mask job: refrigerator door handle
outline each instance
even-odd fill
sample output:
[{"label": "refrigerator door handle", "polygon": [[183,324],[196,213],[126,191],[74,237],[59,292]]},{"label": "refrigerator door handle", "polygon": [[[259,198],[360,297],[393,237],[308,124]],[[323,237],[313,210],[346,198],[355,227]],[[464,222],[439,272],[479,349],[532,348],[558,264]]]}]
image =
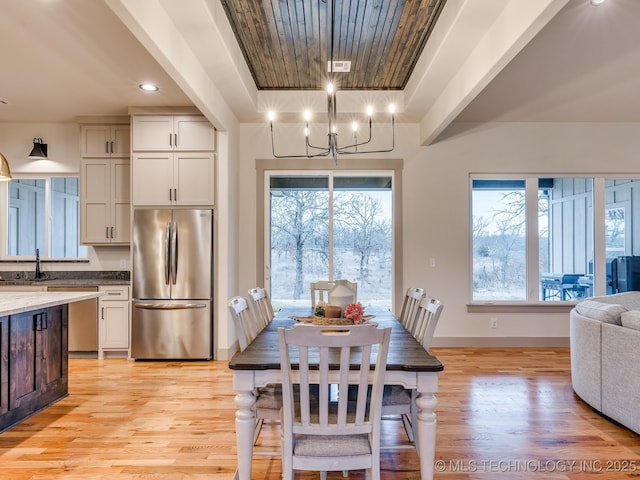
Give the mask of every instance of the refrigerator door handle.
[{"label": "refrigerator door handle", "polygon": [[165,228],[164,256],[164,269],[165,285],[169,284],[171,264],[170,253],[171,229],[171,222],[167,222]]},{"label": "refrigerator door handle", "polygon": [[152,310],[166,310],[189,309],[193,309],[206,308],[206,304],[202,303],[195,303],[173,304],[159,304],[139,303],[134,304],[134,308]]},{"label": "refrigerator door handle", "polygon": [[178,227],[176,222],[172,222],[171,235],[171,281],[174,286],[177,280],[178,256]]}]

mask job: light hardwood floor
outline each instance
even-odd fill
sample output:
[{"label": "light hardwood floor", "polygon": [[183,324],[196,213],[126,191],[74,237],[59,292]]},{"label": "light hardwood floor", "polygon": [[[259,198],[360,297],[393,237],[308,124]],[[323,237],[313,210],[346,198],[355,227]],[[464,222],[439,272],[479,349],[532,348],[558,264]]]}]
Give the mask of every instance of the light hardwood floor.
[{"label": "light hardwood floor", "polygon": [[[0,479],[42,479],[230,479],[235,469],[234,403],[228,362],[134,362],[118,359],[98,360],[70,359],[70,396],[0,435]],[[433,353],[443,361],[446,370],[440,375],[435,479],[609,479],[640,478],[640,436],[601,418],[572,393],[568,349],[507,349],[433,348]],[[382,479],[419,479],[418,458],[413,450],[382,452]],[[280,478],[280,457],[262,457],[254,459],[253,480],[275,480]],[[384,442],[407,442],[399,420],[384,420]],[[257,450],[278,448],[278,425],[267,425],[260,437]],[[318,474],[297,474],[298,479],[317,479]],[[364,479],[362,472],[351,472],[351,478]],[[329,473],[330,480],[342,478],[341,474]]]}]

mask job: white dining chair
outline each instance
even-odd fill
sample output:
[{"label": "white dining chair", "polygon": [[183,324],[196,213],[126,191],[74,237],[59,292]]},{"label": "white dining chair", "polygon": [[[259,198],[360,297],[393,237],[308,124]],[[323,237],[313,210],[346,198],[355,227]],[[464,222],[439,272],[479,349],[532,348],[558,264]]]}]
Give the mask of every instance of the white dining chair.
[{"label": "white dining chair", "polygon": [[[399,385],[387,385],[384,390],[382,408],[382,417],[401,415],[402,422],[410,442],[414,442],[414,432],[411,424],[412,408],[412,392]],[[409,287],[406,292],[400,313],[397,317],[400,323],[410,332],[415,328],[417,315],[419,306],[422,300],[426,295],[425,290],[418,287]]]},{"label": "white dining chair", "polygon": [[407,330],[411,331],[411,328],[415,321],[416,314],[421,300],[426,296],[425,290],[417,287],[409,287],[406,292],[401,311],[397,318],[400,322]]},{"label": "white dining chair", "polygon": [[[321,472],[321,478],[326,479],[326,471],[343,471],[366,469],[368,480],[380,480],[380,410],[391,328],[378,328],[374,325],[342,326],[317,326],[299,325],[290,329],[278,328],[278,335],[283,386],[282,431],[282,471],[284,480],[292,480],[294,470],[312,470]],[[330,396],[329,380],[330,359],[339,360],[338,397]],[[347,395],[339,395],[349,389],[357,392],[352,403]],[[319,387],[315,400],[312,386],[315,382]],[[360,355],[361,361],[353,362],[353,355]],[[292,360],[297,363],[295,371],[292,367]],[[299,388],[293,388],[298,377]],[[370,401],[368,393],[371,387]]]},{"label": "white dining chair", "polygon": [[322,281],[311,282],[310,284],[311,304],[314,309],[318,302],[328,303],[328,294],[331,289],[335,286],[335,282],[330,281],[326,280],[320,280]]},{"label": "white dining chair", "polygon": [[252,304],[254,314],[257,321],[265,326],[273,319],[275,315],[273,307],[266,289],[259,287],[254,287],[248,291]]},{"label": "white dining chair", "polygon": [[[229,300],[228,305],[228,309],[232,317],[239,343],[241,352],[252,342],[264,326],[257,321],[250,309],[247,301],[244,297],[236,296]],[[254,393],[256,397],[255,411],[256,419],[256,423],[254,433],[254,445],[257,441],[265,420],[279,421],[280,417],[280,411],[282,404],[282,392],[281,385],[277,384],[271,384],[257,389]],[[261,452],[262,455],[279,455],[279,452]]]},{"label": "white dining chair", "polygon": [[229,300],[228,305],[228,309],[233,321],[240,349],[242,351],[249,345],[261,330],[258,322],[250,309],[247,301],[244,297],[236,296]]},{"label": "white dining chair", "polygon": [[422,300],[416,316],[416,327],[414,336],[427,352],[429,350],[435,330],[444,307],[441,301],[435,298],[431,297]]},{"label": "white dining chair", "polygon": [[[414,389],[406,389],[399,385],[387,385],[384,390],[383,397],[382,415],[401,415],[404,427],[408,437],[417,449],[418,440],[412,425],[416,425],[417,415],[415,404],[417,393]],[[412,324],[414,328],[415,333],[411,333],[423,347],[428,352],[433,336],[444,306],[438,299],[432,297],[430,298],[424,298],[420,301]],[[385,448],[393,448],[393,446],[385,446]]]}]

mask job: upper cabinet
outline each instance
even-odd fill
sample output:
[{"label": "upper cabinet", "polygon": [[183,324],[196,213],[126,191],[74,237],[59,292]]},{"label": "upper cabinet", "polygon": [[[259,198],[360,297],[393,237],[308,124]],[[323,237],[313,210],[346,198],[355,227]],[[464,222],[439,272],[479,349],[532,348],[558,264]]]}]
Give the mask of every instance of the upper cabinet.
[{"label": "upper cabinet", "polygon": [[209,207],[214,205],[215,145],[215,130],[205,117],[194,115],[134,115],[132,119],[132,206],[180,206]]},{"label": "upper cabinet", "polygon": [[103,245],[120,244],[130,244],[130,124],[87,124],[81,126],[81,139],[80,192],[80,239],[83,244]]},{"label": "upper cabinet", "polygon": [[81,215],[80,222],[81,228],[80,237],[81,243],[105,245],[110,244],[130,244],[130,166],[129,159],[81,159]]},{"label": "upper cabinet", "polygon": [[81,125],[81,156],[84,158],[126,158],[130,157],[130,125],[91,125]]},{"label": "upper cabinet", "polygon": [[215,151],[215,141],[214,129],[204,116],[190,115],[181,115],[177,116],[165,115],[141,115],[132,117],[132,148],[133,152],[158,151],[180,151],[184,152],[195,151]]}]

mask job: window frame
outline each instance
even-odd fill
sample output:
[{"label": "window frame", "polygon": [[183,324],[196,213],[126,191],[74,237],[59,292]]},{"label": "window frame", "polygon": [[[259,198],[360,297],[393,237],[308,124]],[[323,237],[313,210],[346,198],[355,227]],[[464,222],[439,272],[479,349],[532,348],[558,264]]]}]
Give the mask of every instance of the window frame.
[{"label": "window frame", "polygon": [[[77,178],[80,182],[80,175],[75,173],[62,173],[58,174],[36,173],[30,173],[28,174],[13,174],[12,180],[43,180],[45,183],[44,242],[45,246],[44,251],[40,251],[40,258],[44,260],[60,262],[79,262],[89,261],[89,251],[85,257],[54,257],[50,256],[52,247],[51,242],[51,218],[52,204],[51,193],[52,186],[50,181],[54,178]],[[6,233],[0,236],[0,261],[5,262],[13,262],[32,261],[36,254],[30,255],[25,255],[9,256],[8,251],[9,213],[9,187],[10,181],[6,182],[0,182],[0,199],[2,199],[0,211],[0,225],[3,225]],[[80,198],[79,199],[78,222],[80,218]],[[81,242],[78,236],[78,245],[86,247]],[[78,235],[80,235],[80,225],[78,225]],[[78,196],[80,197],[80,190],[78,190]]]},{"label": "window frame", "polygon": [[329,165],[325,159],[257,159],[255,164],[256,180],[256,277],[266,288],[269,284],[269,267],[266,262],[269,257],[267,236],[269,231],[269,213],[267,207],[267,199],[269,191],[269,177],[266,172],[272,172],[278,175],[310,175],[315,174],[322,175],[332,172],[337,175],[346,174],[379,176],[383,175],[392,177],[393,210],[392,215],[393,220],[392,249],[393,262],[392,271],[392,307],[395,312],[395,307],[400,304],[403,295],[402,274],[402,248],[397,247],[402,244],[402,177],[403,161],[399,159],[346,159],[340,158],[337,165]]},{"label": "window frame", "polygon": [[[539,298],[537,286],[540,280],[540,274],[538,265],[539,253],[537,188],[539,178],[576,178],[593,179],[593,285],[592,296],[606,296],[606,252],[605,229],[605,212],[611,205],[606,203],[605,192],[605,181],[620,179],[640,180],[640,174],[608,174],[604,173],[592,174],[506,174],[502,173],[486,174],[469,174],[469,216],[468,221],[469,233],[469,287],[468,312],[479,312],[500,310],[521,312],[532,311],[527,307],[543,307],[548,310],[565,311],[571,308],[578,300],[544,301]],[[471,228],[473,220],[473,180],[482,180],[485,179],[498,180],[525,179],[527,231],[526,235],[527,249],[527,299],[520,301],[495,300],[489,301],[473,301],[473,267],[474,255]],[[632,218],[632,207],[628,206],[625,214]],[[628,245],[632,240],[630,234],[624,238]],[[632,255],[628,250],[627,255]]]}]

